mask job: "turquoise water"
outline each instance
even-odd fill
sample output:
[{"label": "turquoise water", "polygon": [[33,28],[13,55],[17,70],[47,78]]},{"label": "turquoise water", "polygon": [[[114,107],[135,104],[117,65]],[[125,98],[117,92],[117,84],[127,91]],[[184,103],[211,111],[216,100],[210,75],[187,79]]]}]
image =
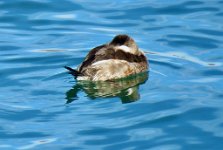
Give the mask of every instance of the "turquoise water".
[{"label": "turquoise water", "polygon": [[[196,0],[192,1],[182,0],[177,1],[145,0],[132,1],[128,0],[98,1],[69,0],[65,1],[53,0],[42,1],[38,0],[6,0],[0,2],[0,75],[1,79],[0,86],[0,149],[60,149],[64,150],[77,149],[131,150],[136,149],[142,150],[146,149],[157,150],[192,150],[205,149],[218,150],[223,148],[223,68],[223,0]],[[150,67],[149,73],[134,77],[114,83],[76,83],[72,76],[67,73],[63,67],[65,65],[77,67],[91,48],[110,41],[116,34],[125,33],[133,37],[149,59]]]}]

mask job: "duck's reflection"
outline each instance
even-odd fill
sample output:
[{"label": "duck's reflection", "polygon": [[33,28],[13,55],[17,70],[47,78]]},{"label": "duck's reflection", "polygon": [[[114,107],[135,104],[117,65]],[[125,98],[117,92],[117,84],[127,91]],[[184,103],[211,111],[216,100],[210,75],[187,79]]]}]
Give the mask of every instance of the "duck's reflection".
[{"label": "duck's reflection", "polygon": [[77,94],[78,92],[83,90],[87,95],[90,99],[95,99],[101,97],[101,98],[110,97],[118,97],[121,99],[122,103],[128,103],[133,102],[139,100],[140,96],[138,91],[139,85],[143,84],[147,81],[148,77],[148,72],[144,72],[133,76],[127,77],[127,78],[114,81],[103,81],[98,82],[86,81],[77,81],[77,83],[73,88],[66,92],[66,95],[67,103],[71,103],[73,101],[78,99]]}]

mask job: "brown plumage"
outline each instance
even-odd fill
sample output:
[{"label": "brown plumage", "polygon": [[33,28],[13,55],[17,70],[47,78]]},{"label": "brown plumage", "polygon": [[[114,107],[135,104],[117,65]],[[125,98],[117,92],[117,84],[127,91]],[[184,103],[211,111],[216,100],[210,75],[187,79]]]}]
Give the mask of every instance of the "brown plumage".
[{"label": "brown plumage", "polygon": [[138,49],[138,47],[133,39],[127,35],[117,35],[110,43],[106,44],[96,47],[90,51],[82,63],[77,70],[75,70],[69,67],[66,67],[71,73],[73,75],[78,79],[76,80],[84,80],[103,81],[116,79],[125,77],[134,74],[147,71],[148,67],[148,65],[146,57],[143,52]]}]

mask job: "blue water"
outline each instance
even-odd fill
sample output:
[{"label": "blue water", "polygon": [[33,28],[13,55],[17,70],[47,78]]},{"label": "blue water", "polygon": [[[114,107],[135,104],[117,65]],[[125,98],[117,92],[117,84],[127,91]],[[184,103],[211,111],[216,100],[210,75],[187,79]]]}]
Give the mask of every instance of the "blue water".
[{"label": "blue water", "polygon": [[[71,149],[112,150],[142,150],[146,149],[157,150],[196,150],[200,149],[217,150],[222,149],[223,145],[223,50],[223,0],[180,0],[176,1],[170,0],[140,0],[136,1],[124,0],[103,1],[81,0],[49,0],[45,1],[35,0],[6,0],[0,2],[0,130],[0,149],[37,149],[58,149],[67,150]],[[109,41],[116,35],[122,33],[128,34],[133,37],[149,59],[150,67],[150,73],[115,83],[78,83],[67,73],[63,67],[65,65],[77,67],[91,48]],[[134,95],[128,95],[131,91]]]}]

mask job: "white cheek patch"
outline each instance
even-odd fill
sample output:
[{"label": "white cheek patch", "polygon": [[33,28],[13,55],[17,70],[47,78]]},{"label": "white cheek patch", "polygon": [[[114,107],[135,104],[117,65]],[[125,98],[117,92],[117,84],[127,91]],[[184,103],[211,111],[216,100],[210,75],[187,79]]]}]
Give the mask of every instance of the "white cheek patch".
[{"label": "white cheek patch", "polygon": [[125,52],[132,53],[132,49],[129,47],[125,45],[122,45],[115,48],[120,49]]}]

